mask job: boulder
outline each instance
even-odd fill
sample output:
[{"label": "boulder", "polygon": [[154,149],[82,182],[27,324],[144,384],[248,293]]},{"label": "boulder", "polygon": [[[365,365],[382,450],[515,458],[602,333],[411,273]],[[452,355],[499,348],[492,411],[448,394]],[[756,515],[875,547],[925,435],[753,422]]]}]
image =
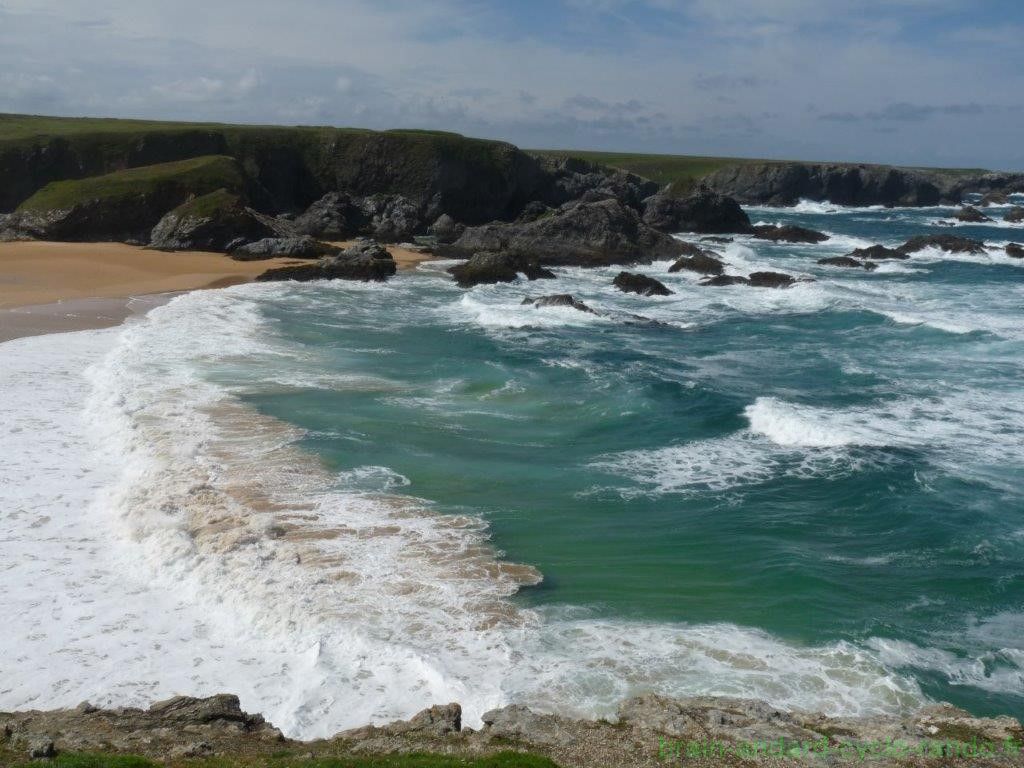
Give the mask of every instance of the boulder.
[{"label": "boulder", "polygon": [[1008,256],[1015,258],[1024,258],[1024,246],[1016,243],[1010,243],[1006,246],[1005,251]]},{"label": "boulder", "polygon": [[751,227],[749,219],[737,202],[731,198],[706,191],[702,191],[696,195],[682,199],[663,194],[654,195],[644,201],[644,223],[656,229],[669,232],[726,233],[745,233],[750,231]]},{"label": "boulder", "polygon": [[531,222],[494,223],[468,228],[454,244],[439,249],[439,255],[464,259],[481,252],[501,252],[528,253],[542,264],[584,266],[642,263],[675,258],[684,250],[680,242],[644,224],[636,212],[615,200],[571,205]]},{"label": "boulder", "polygon": [[659,295],[664,296],[674,293],[656,279],[640,274],[622,271],[616,277],[612,283],[621,291],[635,293],[645,296]]},{"label": "boulder", "polygon": [[424,710],[413,716],[410,720],[394,722],[384,727],[391,735],[419,735],[431,737],[442,737],[452,734],[457,734],[462,730],[461,719],[462,711],[459,703],[452,703],[445,705],[436,705]]},{"label": "boulder", "polygon": [[316,259],[328,256],[334,256],[341,252],[342,248],[318,240],[308,235],[297,237],[276,237],[266,238],[234,248],[230,251],[231,258],[240,261],[251,261],[282,257],[302,259]]},{"label": "boulder", "polygon": [[981,254],[985,253],[985,244],[977,240],[945,234],[925,235],[912,237],[904,244],[897,249],[902,253],[911,254],[932,247],[954,253],[960,253]]},{"label": "boulder", "polygon": [[958,221],[969,223],[977,223],[992,222],[993,220],[972,206],[964,206],[951,217]]},{"label": "boulder", "polygon": [[397,270],[393,257],[384,247],[373,241],[365,241],[357,244],[334,256],[327,256],[313,263],[279,268],[268,270],[257,277],[256,281],[283,281],[287,280],[304,281],[339,279],[367,281],[382,281],[395,274]]},{"label": "boulder", "polygon": [[1004,221],[1010,223],[1019,223],[1024,222],[1024,206],[1013,206],[1004,216]]},{"label": "boulder", "polygon": [[731,275],[717,275],[701,281],[700,285],[704,286],[721,287],[736,285],[749,285],[750,281],[746,277]]},{"label": "boulder", "polygon": [[154,249],[168,251],[191,250],[227,252],[234,243],[251,241],[280,235],[280,226],[275,221],[246,206],[240,196],[223,189],[193,199],[179,206],[165,215],[152,230],[149,240],[149,246]]},{"label": "boulder", "polygon": [[596,314],[594,310],[584,303],[578,300],[570,294],[556,294],[534,298],[526,298],[520,303],[524,305],[532,305],[537,308],[546,307],[569,307],[587,313]]},{"label": "boulder", "polygon": [[428,234],[433,236],[438,244],[449,244],[456,241],[462,234],[467,227],[455,221],[452,217],[447,214],[442,214],[428,229]]},{"label": "boulder", "polygon": [[367,216],[360,205],[361,201],[344,192],[330,192],[315,202],[303,213],[293,220],[297,233],[322,239],[335,240],[345,239],[362,232],[368,223]]},{"label": "boulder", "polygon": [[404,196],[398,195],[370,195],[361,202],[361,208],[368,221],[367,232],[378,241],[395,243],[411,240],[415,236],[424,232],[426,227],[420,207]]},{"label": "boulder", "polygon": [[856,259],[877,261],[881,260],[894,259],[903,260],[909,258],[909,255],[897,249],[891,249],[881,245],[876,245],[866,248],[858,248],[845,256]]},{"label": "boulder", "polygon": [[758,239],[769,240],[775,242],[806,243],[812,244],[822,242],[829,239],[829,236],[821,232],[794,225],[762,225],[753,227],[753,236]]},{"label": "boulder", "polygon": [[817,263],[821,265],[825,265],[852,268],[862,268],[869,271],[877,270],[877,264],[869,261],[860,261],[854,258],[847,256],[838,256],[819,259]]},{"label": "boulder", "polygon": [[753,287],[776,288],[788,288],[797,281],[789,274],[767,271],[753,272],[749,276],[749,284]]},{"label": "boulder", "polygon": [[454,276],[459,286],[468,288],[478,284],[487,283],[510,282],[517,280],[520,272],[530,280],[555,278],[554,274],[541,266],[535,257],[530,257],[511,251],[476,253],[464,263],[452,267],[447,271]]},{"label": "boulder", "polygon": [[549,189],[539,197],[543,202],[556,207],[571,201],[594,202],[605,200],[614,200],[626,207],[639,211],[643,206],[644,199],[657,193],[659,188],[656,183],[626,171],[611,168],[575,157],[561,156],[540,158],[541,165],[551,180]]},{"label": "boulder", "polygon": [[1009,203],[1009,197],[1005,192],[997,191],[992,191],[985,194],[980,200],[979,205],[983,207],[987,207],[991,205],[1001,205]]},{"label": "boulder", "polygon": [[692,256],[685,256],[679,259],[667,270],[672,273],[684,270],[695,272],[701,274],[720,275],[724,273],[724,263],[719,259],[710,251],[704,251]]},{"label": "boulder", "polygon": [[555,209],[552,208],[540,201],[532,201],[526,205],[515,221],[522,223],[529,223],[535,221],[540,218],[553,214]]}]

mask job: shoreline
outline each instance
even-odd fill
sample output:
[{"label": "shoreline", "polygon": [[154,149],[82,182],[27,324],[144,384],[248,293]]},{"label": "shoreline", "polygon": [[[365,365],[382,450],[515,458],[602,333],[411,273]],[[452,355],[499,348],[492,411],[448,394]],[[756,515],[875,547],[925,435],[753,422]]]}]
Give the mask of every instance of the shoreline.
[{"label": "shoreline", "polygon": [[[281,258],[253,261],[236,261],[223,254],[197,251],[165,252],[122,243],[74,243],[43,241],[0,242],[0,343],[28,336],[113,327],[132,317],[142,315],[176,295],[195,290],[217,289],[250,282],[268,269],[304,263],[308,260]],[[435,256],[388,244],[400,272],[410,270]],[[351,240],[332,244],[347,247]]]}]

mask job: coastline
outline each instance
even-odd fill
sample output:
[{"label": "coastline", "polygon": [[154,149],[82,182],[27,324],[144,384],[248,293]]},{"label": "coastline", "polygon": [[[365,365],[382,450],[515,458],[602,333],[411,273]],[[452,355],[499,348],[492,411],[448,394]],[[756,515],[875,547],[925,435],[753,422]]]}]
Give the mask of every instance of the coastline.
[{"label": "coastline", "polygon": [[[21,337],[118,326],[130,317],[143,314],[181,292],[221,288],[249,282],[268,269],[304,263],[298,259],[278,258],[255,261],[235,261],[223,254],[197,251],[166,252],[120,243],[75,243],[40,241],[0,242],[0,343]],[[434,256],[396,246],[388,246],[400,271],[412,269]],[[334,243],[339,246],[349,246],[349,241]]]}]

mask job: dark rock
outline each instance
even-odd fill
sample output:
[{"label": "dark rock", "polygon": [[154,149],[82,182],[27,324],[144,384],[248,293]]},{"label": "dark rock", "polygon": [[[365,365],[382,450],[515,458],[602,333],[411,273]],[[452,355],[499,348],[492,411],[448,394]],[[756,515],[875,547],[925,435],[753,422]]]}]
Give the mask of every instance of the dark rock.
[{"label": "dark rock", "polygon": [[749,285],[750,281],[746,277],[730,275],[719,275],[701,281],[700,285],[705,286],[720,287],[736,285]]},{"label": "dark rock", "polygon": [[281,228],[273,220],[244,205],[240,196],[222,189],[189,201],[169,212],[154,227],[149,238],[149,244],[152,249],[171,251],[192,250],[226,252],[236,243],[278,236]]},{"label": "dark rock", "polygon": [[862,268],[869,271],[877,270],[877,264],[869,261],[862,261],[846,256],[839,256],[820,259],[816,262],[821,265],[826,265],[853,268]]},{"label": "dark rock", "polygon": [[984,195],[978,204],[983,207],[987,207],[991,205],[1001,205],[1009,203],[1009,197],[1005,192],[999,191],[993,191]]},{"label": "dark rock", "polygon": [[771,225],[761,225],[753,227],[753,236],[758,239],[770,240],[775,242],[808,243],[812,244],[822,242],[829,239],[828,235],[817,231],[794,225],[785,225],[781,226]]},{"label": "dark rock", "polygon": [[530,304],[538,308],[542,307],[561,306],[570,307],[583,312],[595,314],[594,310],[584,303],[576,299],[570,294],[557,294],[535,298],[526,298],[520,303],[524,305]]},{"label": "dark rock", "polygon": [[736,201],[731,198],[704,191],[684,199],[675,198],[661,193],[644,200],[644,223],[656,229],[671,232],[724,233],[742,233],[749,232],[751,228],[749,218]]},{"label": "dark rock", "polygon": [[330,192],[315,202],[293,221],[298,234],[307,235],[320,239],[335,240],[345,239],[362,232],[368,223],[368,219],[358,200],[345,192]]},{"label": "dark rock", "polygon": [[484,252],[474,254],[474,255],[464,263],[452,267],[447,271],[455,277],[457,283],[462,287],[471,287],[478,284],[487,283],[514,282],[521,272],[530,280],[555,278],[554,274],[540,265],[536,258],[511,251]]},{"label": "dark rock", "polygon": [[1004,216],[1004,221],[1010,223],[1019,223],[1024,222],[1024,206],[1013,206]]},{"label": "dark rock", "polygon": [[700,253],[692,256],[685,256],[679,259],[667,270],[672,273],[684,270],[696,272],[701,274],[720,275],[724,273],[724,263],[719,259],[714,256],[712,252],[704,251]]},{"label": "dark rock", "polygon": [[965,206],[954,214],[952,218],[961,222],[974,223],[981,223],[994,221],[991,218],[982,213],[976,208],[972,206]]},{"label": "dark rock", "polygon": [[1008,256],[1015,258],[1024,258],[1024,246],[1016,243],[1010,243],[1006,246],[1005,251]]},{"label": "dark rock", "polygon": [[796,280],[788,274],[769,271],[753,272],[749,276],[749,284],[753,287],[776,288],[787,288],[794,284]]},{"label": "dark rock", "polygon": [[719,244],[726,244],[734,242],[734,239],[729,237],[713,236],[706,236],[699,239],[703,242],[709,242]]},{"label": "dark rock", "polygon": [[342,249],[338,247],[318,240],[310,236],[306,235],[301,237],[267,238],[245,244],[230,251],[231,259],[242,261],[251,261],[282,257],[305,259],[314,259],[337,255]]},{"label": "dark rock", "polygon": [[461,730],[461,707],[457,702],[446,705],[436,705],[422,711],[407,721],[400,721],[384,726],[388,732],[395,735],[421,735],[437,737],[442,737],[452,734],[458,734]]},{"label": "dark rock", "polygon": [[538,195],[538,200],[551,206],[560,206],[570,201],[597,202],[604,200],[615,200],[625,207],[640,210],[643,206],[643,200],[658,192],[658,184],[626,171],[614,169],[574,157],[562,156],[553,158],[547,157],[540,159],[542,168],[553,179],[543,195]]},{"label": "dark rock", "polygon": [[428,229],[428,234],[435,236],[437,244],[449,244],[456,241],[463,233],[467,227],[457,222],[450,216],[446,214],[442,214]]},{"label": "dark rock", "polygon": [[944,234],[939,235],[928,235],[916,236],[908,240],[904,245],[900,246],[898,250],[905,254],[911,254],[932,246],[953,253],[962,253],[981,254],[985,253],[984,243],[973,239]]},{"label": "dark rock", "polygon": [[622,271],[614,279],[613,284],[621,291],[635,293],[645,296],[659,295],[664,296],[674,293],[656,279],[640,274]]},{"label": "dark rock", "polygon": [[847,255],[847,257],[864,260],[871,260],[875,261],[891,259],[896,259],[903,260],[909,258],[909,255],[897,249],[891,249],[881,245],[876,245],[866,248],[862,248],[856,249]]},{"label": "dark rock", "polygon": [[518,223],[529,223],[535,221],[540,218],[553,214],[556,210],[539,201],[532,201],[526,205],[516,220]]},{"label": "dark rock", "polygon": [[683,250],[678,240],[646,226],[635,211],[614,200],[592,203],[581,203],[528,223],[498,223],[468,228],[454,244],[438,250],[441,255],[465,258],[480,252],[508,251],[529,254],[537,258],[541,264],[586,266],[596,266],[613,264],[648,263],[655,260],[676,258]]},{"label": "dark rock", "polygon": [[384,247],[372,241],[358,243],[335,256],[325,257],[312,264],[289,266],[268,270],[257,277],[256,281],[282,281],[286,280],[305,281],[337,279],[368,281],[382,281],[395,274],[397,270],[393,257]]},{"label": "dark rock", "polygon": [[362,200],[361,207],[369,222],[368,231],[377,241],[394,243],[410,240],[415,236],[424,232],[427,226],[420,207],[406,197],[399,195],[373,195]]}]

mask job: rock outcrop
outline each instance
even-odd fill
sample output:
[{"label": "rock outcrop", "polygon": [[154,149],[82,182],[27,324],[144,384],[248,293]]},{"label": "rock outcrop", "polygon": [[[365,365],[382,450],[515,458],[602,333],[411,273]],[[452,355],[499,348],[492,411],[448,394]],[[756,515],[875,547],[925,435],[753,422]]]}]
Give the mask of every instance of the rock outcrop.
[{"label": "rock outcrop", "polygon": [[653,278],[640,274],[622,271],[615,278],[613,282],[614,286],[623,292],[635,293],[645,296],[663,296],[672,295],[672,291],[659,281]]},{"label": "rock outcrop", "polygon": [[985,250],[984,243],[973,239],[943,234],[938,235],[925,235],[913,237],[897,249],[902,253],[909,255],[931,247],[955,253],[984,254]]},{"label": "rock outcrop", "polygon": [[958,221],[968,223],[982,223],[991,222],[994,220],[983,213],[976,208],[968,205],[963,207],[954,214],[952,218]]},{"label": "rock outcrop", "polygon": [[448,270],[453,276],[460,287],[468,288],[477,285],[504,282],[514,282],[522,273],[528,280],[551,279],[555,277],[554,273],[542,267],[536,258],[512,251],[489,251],[475,254],[465,262],[452,267]]},{"label": "rock outcrop", "polygon": [[1013,206],[1004,216],[1004,221],[1010,223],[1020,223],[1024,222],[1024,206]]},{"label": "rock outcrop", "polygon": [[596,314],[595,311],[583,302],[578,300],[570,294],[556,294],[534,298],[526,298],[520,303],[523,305],[531,305],[537,308],[548,307],[568,307],[585,313]]},{"label": "rock outcrop", "polygon": [[1006,204],[1010,201],[1007,193],[1000,191],[995,191],[984,194],[978,204],[982,207],[987,207],[993,205],[1001,205]]},{"label": "rock outcrop", "polygon": [[877,263],[869,261],[861,261],[849,256],[839,256],[835,257],[829,257],[820,259],[816,262],[821,265],[834,266],[850,268],[861,268],[871,272],[877,269]]},{"label": "rock outcrop", "polygon": [[679,241],[644,224],[636,211],[614,199],[589,203],[569,204],[550,215],[528,222],[495,223],[469,228],[453,243],[438,250],[439,255],[464,259],[481,252],[507,252],[527,254],[548,265],[598,266],[613,264],[648,263],[655,260],[672,259],[682,253]]},{"label": "rock outcrop", "polygon": [[450,244],[456,241],[464,232],[467,227],[455,221],[452,217],[447,214],[441,214],[428,229],[428,234],[432,235],[439,244]]},{"label": "rock outcrop", "polygon": [[1024,258],[1024,246],[1016,243],[1010,243],[1004,248],[1007,255],[1013,258]]},{"label": "rock outcrop", "polygon": [[712,251],[703,251],[691,256],[683,256],[670,266],[668,271],[672,273],[685,270],[707,275],[720,275],[724,273],[725,265]]},{"label": "rock outcrop", "polygon": [[276,236],[279,230],[268,217],[263,216],[246,206],[239,195],[222,189],[187,202],[168,213],[156,224],[149,237],[150,248],[167,251],[192,250],[224,252],[230,249],[233,245]]},{"label": "rock outcrop", "polygon": [[340,240],[349,238],[363,232],[367,224],[367,217],[358,200],[343,192],[330,192],[313,203],[301,214],[294,219],[294,228],[298,234],[326,240]]},{"label": "rock outcrop", "polygon": [[240,261],[248,261],[263,260],[280,257],[302,259],[315,259],[337,255],[341,252],[342,248],[318,240],[310,236],[306,235],[298,237],[270,237],[241,245],[230,250],[231,258]]},{"label": "rock outcrop", "polygon": [[644,200],[643,222],[654,228],[668,232],[723,233],[746,233],[752,229],[748,216],[734,199],[703,190],[698,194],[682,199],[663,194],[655,195]]},{"label": "rock outcrop", "polygon": [[748,278],[749,284],[753,287],[776,288],[787,288],[793,285],[797,281],[790,275],[783,273],[768,271],[758,271],[750,274]]},{"label": "rock outcrop", "polygon": [[336,255],[324,257],[313,263],[271,269],[258,276],[256,281],[306,281],[340,279],[366,281],[382,281],[395,274],[397,270],[393,257],[384,247],[374,241],[367,241],[355,245]]},{"label": "rock outcrop", "polygon": [[717,275],[701,281],[700,285],[704,286],[719,287],[723,287],[737,285],[749,285],[750,281],[747,277],[732,275]]},{"label": "rock outcrop", "polygon": [[909,254],[897,249],[891,249],[881,245],[876,245],[866,248],[858,248],[845,256],[855,259],[876,261],[892,259],[896,259],[901,260],[909,258]]},{"label": "rock outcrop", "polygon": [[801,243],[814,244],[828,240],[829,236],[824,233],[794,225],[761,225],[753,227],[752,233],[755,238],[777,242]]}]

